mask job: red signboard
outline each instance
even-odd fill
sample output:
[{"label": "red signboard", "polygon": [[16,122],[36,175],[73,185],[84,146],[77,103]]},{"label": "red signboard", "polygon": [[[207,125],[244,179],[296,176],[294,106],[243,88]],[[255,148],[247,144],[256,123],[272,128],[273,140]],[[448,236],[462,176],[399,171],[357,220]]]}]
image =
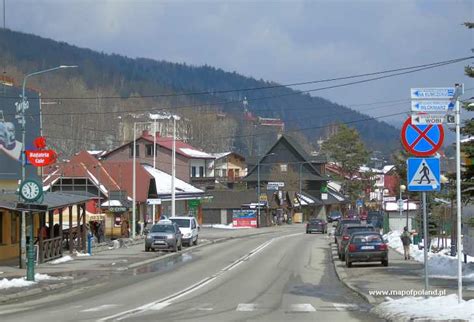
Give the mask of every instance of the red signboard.
[{"label": "red signboard", "polygon": [[236,227],[252,227],[256,228],[257,226],[257,221],[255,217],[251,217],[253,218],[234,218],[233,221],[233,226]]},{"label": "red signboard", "polygon": [[57,157],[57,155],[54,150],[28,150],[24,152],[26,152],[26,156],[29,162],[33,165],[37,167],[41,167],[49,165],[55,162]]},{"label": "red signboard", "polygon": [[443,143],[444,137],[444,130],[442,124],[415,125],[411,123],[411,116],[403,124],[401,132],[401,140],[403,145],[408,152],[416,156],[422,157],[434,155],[439,150]]}]

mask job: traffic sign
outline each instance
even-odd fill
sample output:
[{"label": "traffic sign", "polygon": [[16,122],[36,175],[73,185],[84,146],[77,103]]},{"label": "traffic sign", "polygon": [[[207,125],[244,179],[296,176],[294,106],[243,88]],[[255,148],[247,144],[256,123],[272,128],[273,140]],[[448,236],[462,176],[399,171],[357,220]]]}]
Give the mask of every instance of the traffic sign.
[{"label": "traffic sign", "polygon": [[444,138],[444,130],[442,125],[415,125],[411,124],[411,118],[408,118],[403,124],[401,132],[401,141],[407,151],[416,156],[424,157],[433,155],[442,146]]},{"label": "traffic sign", "polygon": [[359,199],[356,201],[356,206],[358,207],[362,207],[363,205],[363,200]]},{"label": "traffic sign", "polygon": [[444,118],[445,118],[443,114],[412,114],[411,119],[413,125],[428,124],[443,124],[444,122]]},{"label": "traffic sign", "polygon": [[454,102],[447,100],[414,100],[412,101],[411,102],[411,110],[414,112],[445,112],[454,110],[455,105]]},{"label": "traffic sign", "polygon": [[411,88],[411,98],[414,99],[450,99],[454,97],[455,92],[455,88],[453,87],[448,87],[446,88]]},{"label": "traffic sign", "polygon": [[440,183],[440,162],[439,158],[408,158],[407,163],[407,173],[408,191],[439,191],[441,186]]},{"label": "traffic sign", "polygon": [[455,116],[456,115],[448,114],[446,116],[446,123],[449,124],[455,124]]}]

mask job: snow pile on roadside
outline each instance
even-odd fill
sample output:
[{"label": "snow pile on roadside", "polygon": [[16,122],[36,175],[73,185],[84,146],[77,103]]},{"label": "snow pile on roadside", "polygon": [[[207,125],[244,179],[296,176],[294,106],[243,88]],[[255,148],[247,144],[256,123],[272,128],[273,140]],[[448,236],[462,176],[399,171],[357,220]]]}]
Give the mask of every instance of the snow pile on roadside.
[{"label": "snow pile on roadside", "polygon": [[248,229],[253,227],[234,227],[232,223],[231,223],[227,225],[221,224],[216,224],[206,225],[202,225],[202,227],[214,228],[221,229]]},{"label": "snow pile on roadside", "polygon": [[387,301],[378,305],[371,311],[385,319],[394,321],[401,320],[405,320],[418,318],[433,319],[462,319],[472,321],[474,321],[474,300],[458,302],[456,294],[426,298],[422,297],[406,297],[398,299],[390,299]]},{"label": "snow pile on roadside", "polygon": [[[430,277],[443,278],[457,278],[457,257],[452,257],[443,252],[437,253],[428,252],[428,269]],[[383,237],[388,240],[389,246],[403,255],[403,246],[400,238],[401,232],[399,231],[391,231]],[[463,277],[464,280],[474,280],[474,262],[470,262],[466,264],[462,263]],[[417,245],[410,245],[410,255],[415,260],[422,263],[424,262],[424,255],[423,250],[420,250]]]},{"label": "snow pile on roadside", "polygon": [[72,279],[72,277],[65,276],[63,277],[59,277],[51,276],[46,274],[36,273],[35,276],[35,281],[27,281],[25,277],[19,278],[14,278],[10,279],[10,280],[6,278],[0,279],[0,289],[17,288],[32,286],[38,282],[48,280],[52,281],[53,280],[63,280]]},{"label": "snow pile on roadside", "polygon": [[54,265],[70,261],[74,260],[73,259],[71,256],[67,255],[68,256],[64,256],[50,262],[49,263],[49,264],[53,264]]},{"label": "snow pile on roadside", "polygon": [[77,257],[83,257],[92,256],[88,253],[76,252],[73,254]]}]

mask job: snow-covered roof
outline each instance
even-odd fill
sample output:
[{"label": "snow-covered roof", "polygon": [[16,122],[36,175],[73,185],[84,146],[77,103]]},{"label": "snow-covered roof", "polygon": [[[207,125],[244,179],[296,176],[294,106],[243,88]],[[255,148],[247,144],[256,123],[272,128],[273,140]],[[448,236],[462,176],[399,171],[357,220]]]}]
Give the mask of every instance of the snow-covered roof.
[{"label": "snow-covered roof", "polygon": [[461,140],[461,143],[465,143],[470,142],[474,140],[474,136],[470,136],[472,137],[465,138]]},{"label": "snow-covered roof", "polygon": [[389,172],[396,167],[393,165],[385,165],[383,168],[383,173],[385,174]]},{"label": "snow-covered roof", "polygon": [[220,153],[211,153],[209,154],[217,159],[219,159],[227,156],[231,154],[233,152],[224,152]]},{"label": "snow-covered roof", "polygon": [[346,199],[340,195],[335,191],[328,190],[328,193],[332,196],[337,200],[339,201],[343,201]]},{"label": "snow-covered roof", "polygon": [[101,204],[102,207],[118,207],[122,206],[122,205],[121,201],[117,200],[109,200]]},{"label": "snow-covered roof", "polygon": [[205,152],[194,149],[188,148],[179,148],[180,151],[185,154],[193,158],[205,158],[214,159],[215,157]]},{"label": "snow-covered roof", "polygon": [[[171,184],[172,176],[160,170],[154,168],[148,165],[143,165],[146,171],[152,175],[155,179],[156,189],[158,195],[163,194],[172,194],[171,188]],[[175,193],[203,193],[204,191],[197,188],[175,177]]]},{"label": "snow-covered roof", "polygon": [[333,181],[329,181],[327,184],[328,187],[333,189],[335,191],[340,192],[342,188],[341,184],[338,183]]},{"label": "snow-covered roof", "polygon": [[298,199],[300,202],[301,206],[305,206],[310,205],[315,203],[315,200],[314,200],[307,195],[296,193],[296,195]]}]

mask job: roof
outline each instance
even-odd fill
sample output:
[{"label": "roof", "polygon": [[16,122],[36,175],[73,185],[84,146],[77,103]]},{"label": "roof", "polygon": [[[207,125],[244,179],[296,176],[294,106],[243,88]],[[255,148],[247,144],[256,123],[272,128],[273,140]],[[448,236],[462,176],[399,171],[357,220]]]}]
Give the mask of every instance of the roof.
[{"label": "roof", "polygon": [[[160,170],[154,168],[148,165],[143,165],[144,169],[155,179],[156,191],[158,196],[162,195],[171,194],[172,192],[171,188],[171,184],[172,176]],[[175,194],[183,194],[181,193],[190,194],[200,194],[204,193],[204,191],[193,186],[175,177]]]},{"label": "roof", "polygon": [[212,201],[203,204],[203,209],[240,209],[243,204],[249,204],[257,200],[257,194],[255,190],[242,190],[244,191],[226,190],[219,191],[207,191],[208,194],[213,197]]},{"label": "roof", "polygon": [[[176,153],[184,156],[188,158],[199,159],[215,159],[215,157],[211,155],[180,140],[176,140]],[[153,144],[156,138],[156,144],[169,150],[173,149],[173,137],[162,137],[157,135],[155,139],[152,134],[151,136],[146,130],[137,140],[144,140],[148,142]],[[129,145],[134,141],[130,141],[102,155],[103,159],[117,150],[125,146]]]},{"label": "roof", "polygon": [[[44,192],[44,199],[42,204],[48,206],[48,210],[52,210],[86,202],[92,199],[92,197],[83,195],[76,194],[72,194],[60,192]],[[12,193],[10,194],[0,194],[0,208],[12,210],[16,210],[16,206],[19,201],[18,195]]]},{"label": "roof", "polygon": [[210,153],[210,155],[214,157],[217,160],[228,156],[233,154],[234,155],[237,157],[242,159],[245,160],[245,157],[235,152],[231,151],[227,152],[215,153]]}]

